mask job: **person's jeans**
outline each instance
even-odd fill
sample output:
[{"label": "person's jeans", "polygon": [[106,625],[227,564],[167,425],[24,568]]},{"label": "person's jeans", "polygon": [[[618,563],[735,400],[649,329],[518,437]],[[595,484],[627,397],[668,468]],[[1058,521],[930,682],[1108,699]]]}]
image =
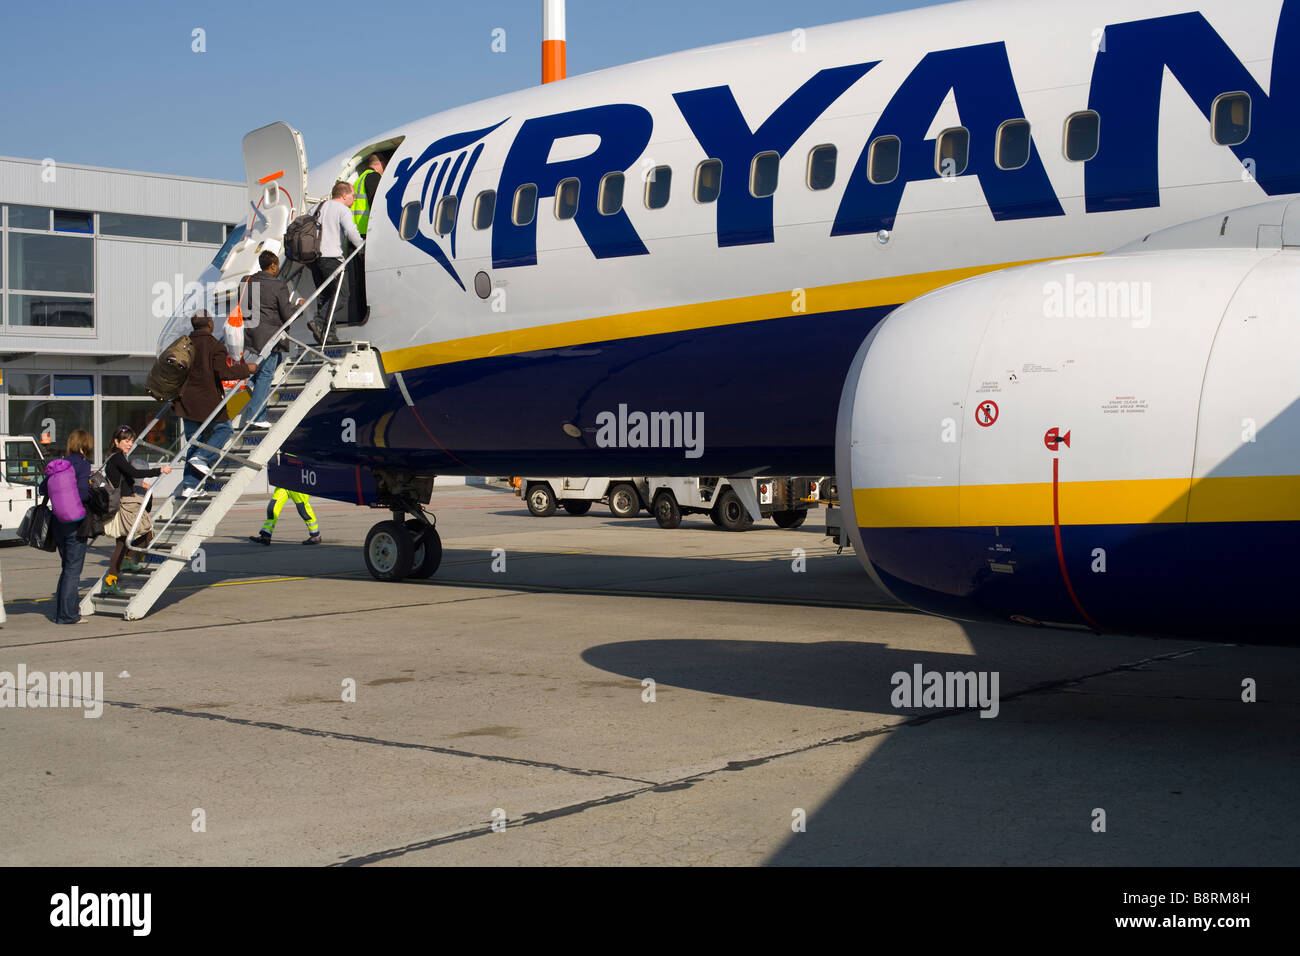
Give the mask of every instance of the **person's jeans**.
[{"label": "person's jeans", "polygon": [[285,354],[277,351],[270,354],[259,366],[251,381],[251,394],[242,419],[244,423],[262,420],[270,392],[272,379]]},{"label": "person's jeans", "polygon": [[[228,420],[217,420],[210,425],[206,437],[201,439],[207,444],[222,450],[233,435],[233,428]],[[197,486],[202,477],[201,473],[187,462],[183,479],[177,490],[177,496],[186,488],[193,488]],[[198,432],[202,422],[182,418],[182,428],[186,440],[193,438]],[[193,448],[189,457],[201,459],[210,466],[216,461],[218,455],[205,449]]]},{"label": "person's jeans", "polygon": [[62,568],[55,595],[55,623],[70,624],[80,621],[79,602],[79,586],[87,548],[87,540],[76,537],[82,521],[54,522],[54,539],[62,561]]},{"label": "person's jeans", "polygon": [[[316,321],[323,332],[329,320],[336,290],[338,294],[337,304],[333,314],[335,318],[335,327],[347,321],[348,312],[349,286],[346,269],[337,283],[333,283],[321,292],[317,299],[317,310]],[[311,266],[312,276],[319,289],[331,275],[340,268],[343,258],[318,258]]]}]

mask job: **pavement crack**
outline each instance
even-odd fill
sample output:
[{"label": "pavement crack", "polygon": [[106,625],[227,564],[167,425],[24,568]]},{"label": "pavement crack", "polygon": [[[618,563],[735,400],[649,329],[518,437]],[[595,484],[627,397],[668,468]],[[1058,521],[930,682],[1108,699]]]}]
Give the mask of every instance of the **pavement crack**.
[{"label": "pavement crack", "polygon": [[104,705],[166,716],[179,716],[260,729],[278,731],[354,743],[410,750],[560,772],[578,776],[612,779],[655,786],[654,782],[601,770],[578,768],[556,763],[502,755],[480,753],[428,744],[389,740],[381,738],[297,726],[271,721],[263,721],[199,711],[187,711],[179,708],[143,705],[138,703],[106,700]]},{"label": "pavement crack", "polygon": [[[543,811],[525,813],[516,821],[506,823],[506,829],[533,825],[630,800],[647,793],[666,793],[688,789],[718,774],[743,771],[778,760],[830,746],[857,742],[873,737],[889,734],[901,728],[920,726],[944,718],[971,714],[974,710],[969,709],[948,709],[911,717],[893,724],[851,733],[751,759],[730,761],[721,766],[674,780],[644,786]],[[1061,688],[1111,674],[1139,669],[1148,664],[1185,657],[1203,650],[1222,648],[1222,644],[1206,644],[1108,667],[1088,674],[1041,682],[999,698],[1001,704],[1026,696],[1051,692]],[[489,822],[451,833],[338,861],[330,866],[363,866],[393,859],[412,853],[500,832]]]}]

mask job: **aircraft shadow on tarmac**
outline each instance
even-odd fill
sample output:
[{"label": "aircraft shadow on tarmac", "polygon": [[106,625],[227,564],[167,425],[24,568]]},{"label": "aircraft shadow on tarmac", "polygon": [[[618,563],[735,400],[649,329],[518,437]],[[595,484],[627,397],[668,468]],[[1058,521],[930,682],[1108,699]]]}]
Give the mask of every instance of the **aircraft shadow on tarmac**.
[{"label": "aircraft shadow on tarmac", "polygon": [[[1164,660],[1142,665],[1139,669],[1098,665],[1095,654],[1071,659],[1070,641],[1108,639],[1038,631],[1027,638],[1040,645],[1025,656],[1026,630],[995,625],[966,625],[974,655],[937,653],[849,641],[798,644],[759,641],[653,640],[610,643],[588,648],[582,659],[594,666],[635,679],[651,674],[659,685],[798,706],[918,716],[886,733],[870,755],[819,805],[807,806],[806,832],[794,833],[766,861],[770,865],[1201,865],[1293,864],[1299,838],[1293,807],[1284,795],[1299,782],[1287,734],[1266,732],[1282,713],[1244,704],[1231,691],[1239,669],[1219,675],[1220,661],[1179,668]],[[923,710],[891,706],[891,675],[919,664],[927,671],[1003,670],[1001,713],[994,719],[981,719],[975,711]],[[1130,661],[1178,653],[1194,644],[1121,638]],[[1007,662],[1030,655],[1043,664],[1045,652],[1060,657],[1052,672],[1064,679],[1046,682]],[[1108,832],[1093,832],[1094,808],[1107,811]],[[880,735],[878,723],[832,747]],[[1258,648],[1212,648],[1203,654],[1262,653]],[[1064,676],[1098,675],[1077,685]]]}]

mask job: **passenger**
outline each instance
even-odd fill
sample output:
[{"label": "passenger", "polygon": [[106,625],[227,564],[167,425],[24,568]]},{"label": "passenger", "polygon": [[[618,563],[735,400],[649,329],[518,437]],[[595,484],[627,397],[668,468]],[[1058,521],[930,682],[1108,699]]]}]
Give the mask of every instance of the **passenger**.
[{"label": "passenger", "polygon": [[[128,425],[120,425],[110,441],[113,452],[106,462],[104,468],[105,476],[110,483],[119,490],[120,502],[118,511],[104,526],[104,534],[117,539],[102,592],[106,595],[115,595],[123,593],[117,579],[121,571],[134,572],[145,570],[146,566],[141,553],[139,561],[132,559],[129,545],[142,541],[145,548],[152,539],[152,519],[147,510],[142,512],[144,498],[136,492],[135,481],[170,473],[171,465],[164,464],[158,467],[137,469],[127,459],[135,443],[137,433]],[[127,536],[138,514],[140,518],[134,539],[128,543]]]},{"label": "passenger", "polygon": [[[353,184],[355,198],[351,208],[354,223],[363,240],[367,235],[369,217],[374,204],[378,186],[386,165],[386,157],[373,152],[365,160],[366,166]],[[366,287],[365,266],[366,254],[364,249],[352,260],[350,277],[355,291],[355,320],[358,325],[367,322],[369,312]]]},{"label": "passenger", "polygon": [[[353,246],[361,246],[362,239],[351,217],[350,208],[354,200],[353,189],[347,182],[337,181],[333,187],[330,199],[322,202],[319,214],[321,233],[319,258],[310,265],[317,288],[321,287],[330,276],[338,270],[345,257],[346,242],[350,241]],[[349,292],[346,271],[337,282],[322,291],[317,300],[317,318],[308,324],[319,345],[325,344],[325,330],[329,329],[331,342],[337,341],[331,321],[331,308],[334,307],[333,316],[347,317]]]},{"label": "passenger", "polygon": [[[246,325],[245,346],[260,354],[270,340],[292,317],[291,295],[287,283],[278,278],[279,260],[275,252],[265,251],[258,257],[261,271],[251,276],[248,300],[258,306],[257,321]],[[242,419],[255,428],[270,428],[272,423],[265,419],[265,409],[274,375],[289,347],[288,339],[281,339],[272,353],[264,358],[250,381],[251,394]]]},{"label": "passenger", "polygon": [[[54,538],[61,560],[61,572],[54,597],[55,609],[54,621],[58,624],[73,624],[87,622],[88,618],[81,617],[79,609],[79,586],[88,542],[93,536],[93,520],[86,506],[89,499],[91,470],[90,459],[93,455],[93,436],[87,431],[78,429],[69,434],[66,458],[73,470],[77,492],[84,517],[70,520],[58,520],[54,521]],[[49,477],[40,482],[39,494],[49,494]]]},{"label": "passenger", "polygon": [[318,523],[307,494],[277,487],[267,507],[267,519],[258,535],[248,537],[251,542],[269,546],[281,511],[286,500],[291,500],[295,503],[298,513],[306,525],[309,532],[309,538],[303,541],[302,545],[318,545],[322,542]]},{"label": "passenger", "polygon": [[[176,407],[187,440],[195,437],[206,419],[215,411],[215,416],[207,431],[206,443],[218,449],[223,449],[233,432],[224,402],[223,380],[245,379],[256,373],[258,367],[255,362],[227,365],[227,350],[213,335],[214,321],[206,311],[201,310],[192,317],[190,338],[195,350],[187,379],[176,397]],[[219,453],[196,449],[190,457],[178,493],[181,498],[202,497],[206,493],[196,490],[201,477],[210,474]]]}]

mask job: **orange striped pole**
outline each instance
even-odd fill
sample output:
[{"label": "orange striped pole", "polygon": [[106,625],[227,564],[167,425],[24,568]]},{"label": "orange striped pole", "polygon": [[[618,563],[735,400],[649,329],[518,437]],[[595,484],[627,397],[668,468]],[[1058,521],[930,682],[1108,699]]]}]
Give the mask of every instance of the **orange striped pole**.
[{"label": "orange striped pole", "polygon": [[566,78],[565,4],[564,0],[543,0],[542,83],[548,83]]}]

